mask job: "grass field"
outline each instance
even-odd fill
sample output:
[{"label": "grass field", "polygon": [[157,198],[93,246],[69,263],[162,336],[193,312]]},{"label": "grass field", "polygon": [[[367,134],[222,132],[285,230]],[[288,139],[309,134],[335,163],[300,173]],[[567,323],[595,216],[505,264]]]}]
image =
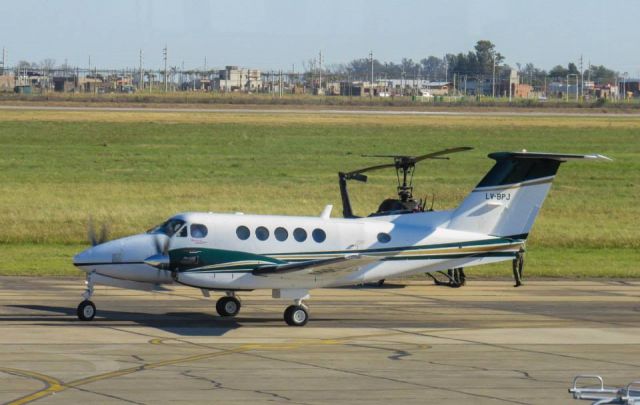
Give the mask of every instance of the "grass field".
[{"label": "grass field", "polygon": [[[570,163],[563,166],[531,235],[526,275],[589,277],[640,277],[640,229],[640,119],[631,117],[488,117],[372,116],[281,114],[31,111],[0,111],[0,213],[0,249],[3,259],[0,274],[79,274],[69,262],[72,255],[86,246],[86,225],[90,215],[98,223],[110,223],[112,238],[142,231],[174,213],[193,210],[318,215],[326,203],[335,204],[334,216],[341,212],[336,172],[380,162],[360,154],[422,153],[455,146],[474,146],[476,150],[453,155],[451,161],[427,161],[418,166],[416,195],[435,194],[435,209],[453,208],[493,164],[485,155],[491,151],[508,150],[602,153],[616,159],[610,163]],[[369,185],[353,184],[353,198],[357,213],[370,213],[382,198],[395,194],[395,174],[391,171],[371,175]],[[510,275],[510,263],[472,270],[469,275]]]}]

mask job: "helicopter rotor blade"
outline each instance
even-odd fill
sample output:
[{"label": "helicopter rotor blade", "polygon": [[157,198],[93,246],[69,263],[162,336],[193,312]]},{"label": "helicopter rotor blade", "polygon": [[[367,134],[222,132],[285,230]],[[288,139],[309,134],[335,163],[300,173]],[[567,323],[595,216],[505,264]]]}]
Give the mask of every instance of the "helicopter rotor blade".
[{"label": "helicopter rotor blade", "polygon": [[[471,147],[457,147],[455,148],[450,148],[415,157],[411,156],[397,155],[361,155],[364,157],[377,157],[392,158],[396,160],[402,159],[411,163],[415,163],[427,159],[448,159],[448,157],[442,157],[442,155],[474,149]],[[396,168],[397,166],[396,162],[392,163],[377,165],[364,168],[346,173],[347,176],[352,176],[359,173],[386,168]]]},{"label": "helicopter rotor blade", "polygon": [[347,176],[353,176],[353,175],[373,170],[376,170],[389,167],[395,167],[395,163],[390,163],[388,164],[384,164],[367,167],[362,169],[356,170],[346,173]]},{"label": "helicopter rotor blade", "polygon": [[459,152],[465,151],[474,149],[471,147],[458,147],[454,148],[450,148],[427,154],[419,156],[413,158],[414,163],[426,159],[431,159],[438,158],[443,155]]}]

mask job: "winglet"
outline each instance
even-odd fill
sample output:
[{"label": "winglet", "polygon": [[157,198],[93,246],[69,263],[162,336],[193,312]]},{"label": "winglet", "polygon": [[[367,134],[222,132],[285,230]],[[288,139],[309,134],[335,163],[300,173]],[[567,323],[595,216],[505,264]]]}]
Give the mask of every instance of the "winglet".
[{"label": "winglet", "polygon": [[330,205],[326,205],[322,212],[320,216],[320,218],[325,219],[329,219],[333,208],[333,205],[329,204]]}]

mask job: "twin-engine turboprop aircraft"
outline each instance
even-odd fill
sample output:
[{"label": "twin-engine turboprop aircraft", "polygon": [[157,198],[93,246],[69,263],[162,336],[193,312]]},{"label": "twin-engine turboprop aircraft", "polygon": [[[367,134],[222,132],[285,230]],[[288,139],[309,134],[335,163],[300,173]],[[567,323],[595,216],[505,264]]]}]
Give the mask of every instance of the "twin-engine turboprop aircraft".
[{"label": "twin-engine turboprop aircraft", "polygon": [[[411,179],[417,162],[429,158],[441,158],[446,154],[472,148],[455,148],[417,157],[393,156],[394,163],[339,174],[344,218],[330,218],[332,206],[327,206],[319,217],[306,217],[204,213],[193,212],[178,214],[145,233],[101,243],[94,240],[95,245],[73,257],[74,265],[87,273],[87,287],[77,311],[80,320],[91,320],[95,315],[95,305],[90,301],[95,283],[127,288],[151,290],[162,284],[176,283],[201,289],[206,297],[211,290],[227,293],[217,301],[216,310],[223,317],[238,315],[241,305],[237,292],[271,288],[273,297],[294,301],[283,313],[286,324],[303,327],[309,319],[308,309],[304,302],[313,288],[345,286],[420,273],[473,266],[514,259],[522,251],[529,232],[561,163],[570,160],[611,160],[603,156],[518,152],[499,152],[488,155],[497,162],[458,207],[452,210],[436,211],[425,209],[425,203],[413,200]],[[357,217],[352,212],[346,187],[347,180],[367,181],[363,172],[393,166],[399,174],[398,199],[385,200],[377,212],[366,217]]]}]

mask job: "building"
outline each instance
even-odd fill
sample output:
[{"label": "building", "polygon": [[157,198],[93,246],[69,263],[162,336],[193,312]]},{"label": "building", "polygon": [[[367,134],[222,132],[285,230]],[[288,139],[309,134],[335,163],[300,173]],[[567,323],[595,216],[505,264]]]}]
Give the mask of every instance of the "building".
[{"label": "building", "polygon": [[15,85],[15,76],[11,75],[0,75],[0,92],[10,92],[14,91]]},{"label": "building", "polygon": [[621,97],[629,98],[636,97],[640,97],[640,79],[626,78],[628,79],[618,79],[618,87],[621,93],[620,92]]},{"label": "building", "polygon": [[218,90],[227,92],[238,91],[259,91],[262,87],[261,70],[253,69],[240,68],[237,66],[226,66],[226,69],[218,71],[217,86],[216,86]]}]

